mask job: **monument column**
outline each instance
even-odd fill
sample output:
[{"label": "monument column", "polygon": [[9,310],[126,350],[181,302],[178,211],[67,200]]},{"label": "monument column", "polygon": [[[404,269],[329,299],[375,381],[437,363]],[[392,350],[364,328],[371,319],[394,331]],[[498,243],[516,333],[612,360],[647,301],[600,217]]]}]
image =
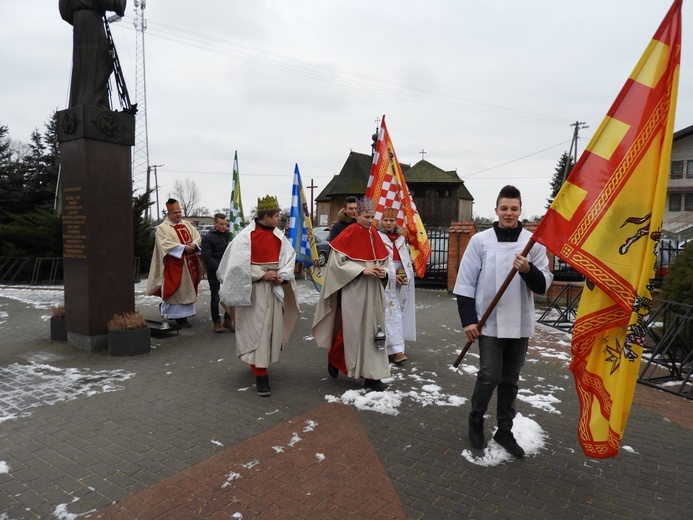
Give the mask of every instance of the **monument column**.
[{"label": "monument column", "polygon": [[134,311],[134,251],[132,201],[131,148],[134,144],[135,115],[84,105],[78,105],[57,113],[58,121],[58,137],[61,153],[61,186],[63,253],[66,323],[69,344],[89,352],[107,348],[107,323],[115,314]]}]

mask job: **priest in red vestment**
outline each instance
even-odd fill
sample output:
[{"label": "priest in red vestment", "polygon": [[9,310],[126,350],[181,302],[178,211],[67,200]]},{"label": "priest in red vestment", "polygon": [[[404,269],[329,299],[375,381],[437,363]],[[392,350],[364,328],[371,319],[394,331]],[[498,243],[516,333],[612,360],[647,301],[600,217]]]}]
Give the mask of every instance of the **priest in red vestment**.
[{"label": "priest in red vestment", "polygon": [[181,208],[177,200],[171,198],[166,202],[167,217],[156,229],[156,240],[148,277],[147,294],[159,296],[163,299],[160,309],[161,314],[173,319],[182,327],[191,327],[187,318],[195,315],[195,308],[198,286],[203,273],[200,244],[201,238],[193,223],[183,220]]}]

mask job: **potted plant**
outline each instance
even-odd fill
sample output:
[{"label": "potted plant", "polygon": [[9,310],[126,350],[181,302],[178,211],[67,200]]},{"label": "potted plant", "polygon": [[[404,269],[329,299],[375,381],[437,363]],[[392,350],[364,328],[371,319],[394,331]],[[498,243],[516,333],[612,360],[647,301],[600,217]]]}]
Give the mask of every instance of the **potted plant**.
[{"label": "potted plant", "polygon": [[151,338],[150,330],[144,317],[138,311],[115,314],[112,319],[108,322],[108,345],[109,355],[114,356],[134,356],[151,352],[150,340]]},{"label": "potted plant", "polygon": [[61,304],[51,307],[50,332],[50,337],[52,341],[58,341],[67,342],[67,333],[65,325],[65,306]]}]

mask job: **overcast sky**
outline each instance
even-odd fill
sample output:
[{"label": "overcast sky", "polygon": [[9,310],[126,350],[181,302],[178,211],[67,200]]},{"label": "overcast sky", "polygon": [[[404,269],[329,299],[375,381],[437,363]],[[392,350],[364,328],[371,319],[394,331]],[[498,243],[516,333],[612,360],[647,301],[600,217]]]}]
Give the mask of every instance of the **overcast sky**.
[{"label": "overcast sky", "polygon": [[[238,151],[244,208],[248,212],[264,194],[277,195],[282,206],[289,207],[294,163],[298,163],[306,187],[313,179],[317,195],[342,167],[350,150],[368,154],[377,118],[384,114],[400,162],[414,164],[422,157],[444,170],[456,170],[475,199],[474,215],[492,217],[497,191],[512,182],[523,192],[525,218],[543,214],[552,175],[562,152],[569,150],[575,120],[590,126],[580,132],[579,153],[585,147],[671,5],[671,0],[584,0],[575,3],[552,0],[488,0],[482,3],[463,0],[292,0],[212,0],[196,2],[177,0],[149,0],[144,11],[147,22],[145,37],[149,163],[158,167],[159,195],[162,206],[176,180],[194,179],[202,194],[202,205],[212,210],[228,207],[234,151]],[[0,124],[8,126],[11,139],[28,143],[33,128],[41,130],[53,110],[67,108],[71,67],[72,27],[60,18],[57,0],[3,1],[0,28]],[[132,99],[136,98],[134,0],[129,0],[125,18],[111,27]],[[693,71],[688,66],[688,6],[684,4],[682,65],[675,130],[693,125]]]}]

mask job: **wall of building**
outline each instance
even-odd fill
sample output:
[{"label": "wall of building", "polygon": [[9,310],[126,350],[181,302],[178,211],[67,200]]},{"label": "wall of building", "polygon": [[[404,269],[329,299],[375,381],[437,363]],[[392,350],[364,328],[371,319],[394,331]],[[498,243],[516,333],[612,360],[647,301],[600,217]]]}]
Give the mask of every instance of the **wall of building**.
[{"label": "wall of building", "polygon": [[680,232],[688,228],[693,228],[693,135],[673,141],[671,160],[672,166],[677,165],[683,169],[679,176],[672,177],[672,170],[670,169],[668,188],[664,217],[664,230],[670,233]]}]

